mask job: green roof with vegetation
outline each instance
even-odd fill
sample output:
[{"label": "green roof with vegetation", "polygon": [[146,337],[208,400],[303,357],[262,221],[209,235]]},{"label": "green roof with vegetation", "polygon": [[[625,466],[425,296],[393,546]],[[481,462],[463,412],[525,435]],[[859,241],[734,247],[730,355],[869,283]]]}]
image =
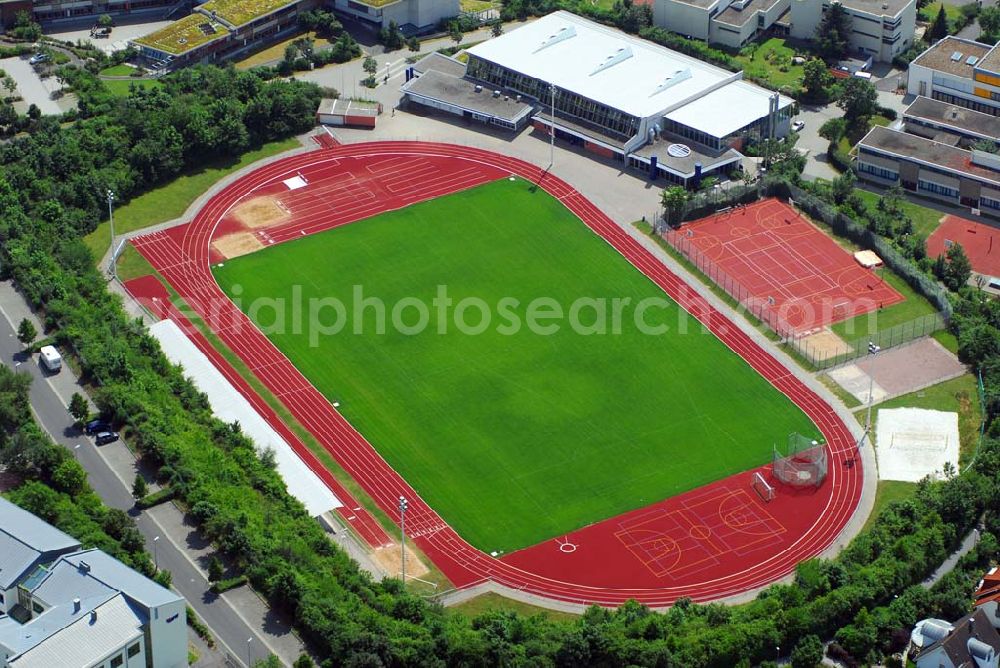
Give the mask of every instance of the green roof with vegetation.
[{"label": "green roof with vegetation", "polygon": [[199,13],[194,13],[167,26],[160,30],[140,38],[133,40],[137,45],[146,46],[173,55],[179,55],[187,52],[194,48],[229,34],[229,30],[224,26]]},{"label": "green roof with vegetation", "polygon": [[199,10],[208,14],[214,14],[225,21],[235,26],[240,26],[273,12],[293,2],[293,0],[210,0],[204,4],[199,6]]}]

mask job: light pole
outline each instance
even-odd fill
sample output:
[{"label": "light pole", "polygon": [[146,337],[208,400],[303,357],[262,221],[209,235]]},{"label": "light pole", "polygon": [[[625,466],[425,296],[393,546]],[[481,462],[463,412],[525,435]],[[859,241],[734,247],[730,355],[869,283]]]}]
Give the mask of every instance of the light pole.
[{"label": "light pole", "polygon": [[402,494],[399,498],[398,505],[401,518],[401,575],[402,581],[405,587],[405,563],[406,559],[405,546],[405,514],[408,507],[408,501]]},{"label": "light pole", "polygon": [[110,235],[110,243],[111,259],[109,267],[109,273],[116,277],[115,246],[115,233],[113,217],[113,204],[115,200],[115,194],[111,189],[107,189],[106,196],[109,213]]},{"label": "light pole", "polygon": [[252,668],[252,637],[247,639],[247,654],[248,660],[247,667]]},{"label": "light pole", "polygon": [[[871,419],[873,400],[874,368],[869,370],[869,383],[868,402],[865,426],[864,434],[859,442],[859,449],[865,438],[870,437],[871,425]],[[874,358],[880,351],[880,346],[869,340],[868,347],[868,354],[873,360],[872,368],[874,365]]]},{"label": "light pole", "polygon": [[161,537],[155,536],[153,539],[154,564],[154,568],[157,573],[158,571],[158,562],[157,543]]},{"label": "light pole", "polygon": [[550,84],[551,103],[550,126],[550,161],[548,169],[551,170],[554,164],[554,150],[555,128],[555,107],[554,103],[555,99],[556,88],[554,84]]}]

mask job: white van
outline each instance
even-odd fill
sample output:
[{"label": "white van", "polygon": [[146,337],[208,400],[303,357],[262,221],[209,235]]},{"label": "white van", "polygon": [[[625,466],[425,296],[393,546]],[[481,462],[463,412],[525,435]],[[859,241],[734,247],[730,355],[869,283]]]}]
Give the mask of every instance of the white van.
[{"label": "white van", "polygon": [[62,359],[60,354],[54,346],[49,345],[41,347],[40,352],[42,365],[49,371],[53,373],[57,372],[61,369],[62,363]]}]

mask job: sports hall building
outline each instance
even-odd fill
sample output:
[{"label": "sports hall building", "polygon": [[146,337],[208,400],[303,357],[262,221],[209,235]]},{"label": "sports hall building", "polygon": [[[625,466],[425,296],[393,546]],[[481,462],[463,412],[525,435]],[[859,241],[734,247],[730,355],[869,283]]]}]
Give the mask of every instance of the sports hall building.
[{"label": "sports hall building", "polygon": [[794,101],[744,81],[742,73],[728,71],[563,11],[559,11],[467,50],[468,61],[464,70],[436,59],[425,66],[419,63],[409,70],[402,91],[406,101],[464,117],[469,122],[480,122],[516,131],[530,123],[547,138],[553,126],[557,138],[580,146],[591,152],[679,184],[694,185],[706,174],[731,172],[742,164],[742,149],[749,140],[788,135]]}]

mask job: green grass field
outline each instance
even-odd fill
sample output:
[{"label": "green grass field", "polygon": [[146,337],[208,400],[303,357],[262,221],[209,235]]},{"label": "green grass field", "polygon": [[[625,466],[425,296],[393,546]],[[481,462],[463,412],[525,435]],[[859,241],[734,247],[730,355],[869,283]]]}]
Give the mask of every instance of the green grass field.
[{"label": "green grass field", "polygon": [[[480,549],[511,551],[767,462],[773,445],[793,431],[816,434],[808,418],[729,349],[686,318],[687,332],[679,332],[679,310],[662,292],[554,199],[522,182],[499,181],[227,261],[213,271],[228,293],[240,285],[240,304],[266,331],[274,312],[253,306],[255,298],[290,298],[299,289],[307,312],[310,298],[336,298],[346,305],[344,330],[310,345],[309,326],[268,335],[413,486],[462,535]],[[545,322],[561,326],[550,335],[509,327],[512,316],[526,323],[529,302],[544,296],[568,311],[577,298],[608,299],[619,298],[664,300],[665,307],[649,309],[647,322],[671,326],[666,335],[643,334],[633,323],[634,310],[625,309],[621,334],[573,333],[566,320]],[[375,306],[356,318],[355,285],[362,285],[364,296],[381,298],[389,314],[401,300],[415,298],[431,308],[430,327],[421,333],[376,332]],[[458,332],[453,319],[439,321],[433,299],[445,285],[455,311],[464,298],[478,298],[493,308],[491,324],[478,334]],[[403,312],[407,325],[419,319],[412,303]],[[584,307],[579,320],[593,324],[595,310]],[[480,309],[469,308],[466,322],[480,323]],[[335,321],[332,308],[324,314],[326,325]],[[519,303],[496,308],[503,297]]]},{"label": "green grass field", "polygon": [[125,97],[129,95],[132,86],[139,88],[155,88],[162,87],[163,83],[160,80],[150,79],[131,78],[127,80],[123,79],[104,79],[102,82],[106,88],[116,96]]},{"label": "green grass field", "polygon": [[[902,211],[913,221],[914,233],[926,239],[937,229],[944,214],[934,209],[920,205],[905,198],[901,203]],[[877,207],[878,203],[881,198],[880,194],[857,188],[855,191],[868,208],[874,211]]]}]

